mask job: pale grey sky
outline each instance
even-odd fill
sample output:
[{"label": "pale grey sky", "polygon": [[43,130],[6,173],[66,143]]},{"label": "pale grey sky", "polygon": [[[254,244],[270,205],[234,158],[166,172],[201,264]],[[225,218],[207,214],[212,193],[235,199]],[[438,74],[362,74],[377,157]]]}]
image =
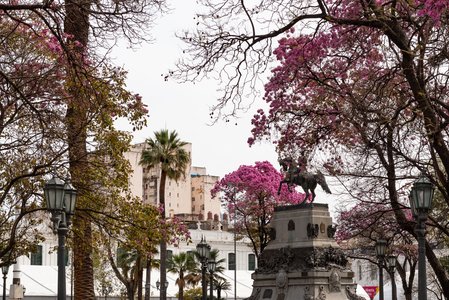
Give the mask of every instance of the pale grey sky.
[{"label": "pale grey sky", "polygon": [[[172,80],[166,82],[160,74],[166,74],[168,70],[174,67],[174,63],[182,54],[182,43],[175,37],[175,33],[195,24],[193,18],[196,6],[196,0],[171,0],[173,11],[169,14],[159,19],[153,31],[154,42],[143,46],[136,50],[131,50],[121,47],[113,53],[116,58],[116,63],[129,71],[127,83],[129,89],[142,95],[144,103],[148,105],[150,115],[147,128],[134,134],[134,142],[143,142],[147,137],[152,137],[154,131],[164,128],[177,131],[181,139],[192,143],[192,161],[193,165],[207,168],[208,174],[222,177],[227,174],[236,170],[241,164],[252,165],[257,161],[269,160],[277,170],[281,168],[278,164],[274,145],[266,142],[249,147],[246,141],[250,134],[251,126],[250,122],[252,116],[257,109],[264,105],[261,98],[254,104],[251,110],[239,119],[227,123],[223,121],[212,126],[208,125],[210,121],[209,107],[215,104],[218,94],[217,90],[219,87],[215,81],[205,81],[194,84],[179,84]],[[316,188],[317,196],[316,202],[329,203],[333,213],[340,202],[335,192],[339,184],[331,178],[327,177],[328,184],[333,192],[332,196],[325,194],[320,186]],[[126,124],[120,124],[120,129],[127,129]]]},{"label": "pale grey sky", "polygon": [[[193,150],[192,159],[195,166],[206,167],[209,174],[222,177],[226,174],[235,170],[242,164],[253,164],[257,161],[268,160],[278,169],[277,156],[274,145],[266,143],[249,147],[246,141],[250,134],[251,127],[250,123],[251,117],[260,106],[262,102],[256,103],[251,111],[242,116],[240,120],[231,120],[228,124],[223,121],[212,126],[207,125],[210,121],[209,107],[215,104],[218,94],[216,90],[220,87],[213,81],[205,81],[195,84],[179,84],[172,80],[166,82],[160,74],[165,74],[182,54],[182,43],[175,37],[175,33],[195,24],[193,18],[197,2],[193,0],[170,1],[173,12],[158,19],[153,31],[154,42],[143,46],[136,50],[131,50],[121,47],[112,53],[116,59],[115,63],[122,66],[129,71],[127,83],[129,89],[142,95],[144,103],[148,105],[150,115],[147,128],[142,131],[135,133],[135,142],[143,142],[145,138],[153,136],[154,131],[164,128],[177,131],[181,139],[192,143]],[[120,128],[127,128],[122,123]]]}]

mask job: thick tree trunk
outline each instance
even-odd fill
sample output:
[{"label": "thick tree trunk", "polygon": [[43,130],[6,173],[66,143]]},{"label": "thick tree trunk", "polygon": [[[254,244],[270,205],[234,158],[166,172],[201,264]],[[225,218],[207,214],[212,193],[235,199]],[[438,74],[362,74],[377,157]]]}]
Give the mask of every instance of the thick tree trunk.
[{"label": "thick tree trunk", "polygon": [[[165,286],[166,278],[166,256],[167,248],[166,241],[162,238],[160,245],[160,300],[166,300],[166,290]],[[162,218],[164,219],[166,218],[165,205],[165,189],[166,179],[167,175],[165,171],[161,171],[161,177],[159,191],[160,198],[159,200],[162,210]]]},{"label": "thick tree trunk", "polygon": [[127,292],[127,296],[128,300],[134,300],[134,295],[135,293],[134,286],[131,282],[130,284],[126,286]]},{"label": "thick tree trunk", "polygon": [[[87,150],[86,143],[87,139],[86,128],[86,119],[88,107],[87,99],[81,99],[79,89],[75,83],[69,90],[71,98],[68,103],[68,107],[66,116],[71,178],[75,187],[80,191],[84,191],[89,184],[88,179],[85,175],[87,168]],[[82,211],[78,210],[75,217],[73,226],[76,233],[74,237],[74,286],[75,300],[93,300],[95,297],[94,291],[92,253],[92,230],[89,218]],[[88,12],[91,4],[90,0],[66,0],[65,4],[66,14],[64,22],[64,32],[82,45],[86,47],[88,43],[89,21],[89,16]],[[69,54],[73,70],[81,69],[83,64],[83,56],[85,51],[85,47],[74,47],[73,53]],[[78,197],[77,208],[87,207],[88,201],[81,192]],[[73,74],[71,69],[69,74]]]},{"label": "thick tree trunk", "polygon": [[89,299],[95,299],[93,280],[94,277],[93,272],[93,263],[91,258],[92,250],[92,244],[87,241],[92,241],[91,229],[91,225],[89,221],[79,216],[77,216],[73,225],[77,230],[75,237],[73,249],[74,257],[74,300]]}]

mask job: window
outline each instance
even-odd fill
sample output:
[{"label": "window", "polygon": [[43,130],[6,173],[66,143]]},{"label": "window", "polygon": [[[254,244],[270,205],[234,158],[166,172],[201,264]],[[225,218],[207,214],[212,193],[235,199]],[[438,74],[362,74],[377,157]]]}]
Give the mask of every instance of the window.
[{"label": "window", "polygon": [[248,270],[255,270],[256,263],[255,262],[255,255],[253,254],[248,254]]},{"label": "window", "polygon": [[235,270],[236,268],[235,253],[229,253],[228,256],[228,270]]},{"label": "window", "polygon": [[288,231],[294,231],[295,229],[295,224],[293,220],[289,220],[288,225]]},{"label": "window", "polygon": [[169,262],[170,262],[171,258],[173,255],[173,251],[171,250],[167,250],[166,253],[167,268],[169,269],[173,267],[172,266]]},{"label": "window", "polygon": [[192,187],[191,189],[192,193],[195,189],[195,187]]},{"label": "window", "polygon": [[177,193],[177,197],[179,198],[179,193]]},{"label": "window", "polygon": [[35,252],[32,252],[30,256],[31,265],[42,265],[42,246],[40,245],[39,244],[36,248]]},{"label": "window", "polygon": [[373,280],[377,280],[378,269],[377,265],[371,264],[370,265],[370,279]]},{"label": "window", "polygon": [[190,198],[192,199],[192,202],[195,201],[195,197]]}]

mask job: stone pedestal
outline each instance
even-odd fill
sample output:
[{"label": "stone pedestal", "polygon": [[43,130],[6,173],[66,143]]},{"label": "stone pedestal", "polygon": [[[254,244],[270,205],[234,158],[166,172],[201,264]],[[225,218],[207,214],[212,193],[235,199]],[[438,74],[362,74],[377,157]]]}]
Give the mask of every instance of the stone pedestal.
[{"label": "stone pedestal", "polygon": [[253,282],[253,291],[250,300],[320,300],[329,299],[333,300],[362,299],[355,295],[355,287],[353,281],[353,273],[349,268],[347,259],[334,240],[335,228],[332,223],[327,204],[314,204],[280,207],[276,208],[271,222],[272,230],[271,234],[272,240],[262,253],[258,263],[258,268],[252,276]]}]

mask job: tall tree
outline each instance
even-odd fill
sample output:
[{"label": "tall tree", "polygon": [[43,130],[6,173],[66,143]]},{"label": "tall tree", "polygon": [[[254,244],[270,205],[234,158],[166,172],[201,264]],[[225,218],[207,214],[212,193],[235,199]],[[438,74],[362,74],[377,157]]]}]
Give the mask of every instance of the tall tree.
[{"label": "tall tree", "polygon": [[[166,219],[165,206],[165,190],[167,177],[176,181],[185,176],[190,162],[190,155],[183,147],[187,145],[187,143],[180,140],[176,131],[169,131],[165,129],[154,133],[154,138],[150,138],[146,140],[146,149],[142,150],[142,155],[140,163],[145,167],[151,168],[160,167],[159,201],[162,219]],[[164,288],[166,280],[166,250],[167,252],[166,238],[162,237],[160,245],[160,262],[161,266],[160,271],[160,284]],[[163,288],[161,290],[161,299],[166,300],[166,290]]]},{"label": "tall tree", "polygon": [[[39,32],[43,29],[52,37],[51,46],[58,51],[57,57],[61,59],[59,69],[66,73],[64,79],[60,81],[60,86],[64,88],[65,120],[64,142],[68,147],[69,172],[73,183],[79,192],[78,214],[74,221],[75,237],[79,242],[74,246],[75,268],[75,299],[94,299],[91,238],[92,230],[90,216],[85,213],[85,209],[92,211],[92,198],[86,191],[95,190],[96,178],[91,177],[91,170],[87,166],[92,163],[92,141],[96,142],[96,138],[91,138],[91,118],[94,114],[110,127],[114,118],[118,116],[107,102],[92,101],[99,98],[104,100],[102,90],[95,82],[95,78],[104,77],[100,72],[92,76],[92,70],[102,70],[109,59],[103,57],[97,58],[95,51],[101,48],[109,49],[120,38],[126,38],[131,45],[150,39],[149,30],[157,14],[166,10],[165,0],[127,0],[118,2],[113,0],[102,1],[80,0],[66,0],[46,1],[32,0],[30,1],[12,1],[0,4],[3,19],[9,19],[29,28],[38,35],[45,36]],[[112,100],[123,96],[120,90],[115,90],[116,94],[109,94]],[[135,110],[139,104],[128,103],[128,109]],[[105,54],[110,51],[97,51]]]},{"label": "tall tree", "polygon": [[236,220],[234,230],[243,235],[249,238],[251,247],[258,258],[270,240],[270,235],[269,226],[274,208],[277,205],[297,204],[304,200],[304,195],[295,191],[289,192],[285,184],[282,188],[279,196],[277,192],[282,176],[268,161],[256,162],[254,166],[242,165],[237,170],[226,175],[215,185],[211,192],[213,196],[217,196],[221,193],[231,219]]},{"label": "tall tree", "polygon": [[184,300],[184,289],[187,284],[186,276],[187,278],[190,273],[195,270],[196,264],[195,260],[193,255],[185,252],[181,252],[172,256],[168,260],[168,272],[173,273],[178,275],[178,278],[176,279],[176,283],[179,289],[178,294],[178,300]]},{"label": "tall tree", "polygon": [[[414,235],[414,222],[407,219],[401,208],[408,205],[406,201],[411,179],[422,172],[429,176],[443,196],[445,205],[449,207],[449,198],[448,89],[448,1],[333,1],[309,1],[273,0],[256,3],[248,1],[217,1],[201,1],[208,11],[199,15],[198,30],[181,36],[189,46],[185,52],[192,55],[179,63],[180,73],[194,79],[215,71],[228,76],[220,76],[227,82],[223,97],[218,101],[217,108],[227,108],[230,115],[243,104],[244,88],[251,88],[267,67],[274,54],[279,63],[265,87],[265,99],[270,106],[269,111],[259,110],[253,120],[254,128],[250,143],[260,139],[272,138],[281,152],[303,150],[329,159],[324,162],[330,173],[342,176],[341,181],[349,192],[361,194],[366,187],[382,187],[383,201],[389,202],[402,229]],[[449,279],[431,247],[426,246],[426,256],[444,291],[445,297],[449,297]],[[441,222],[439,216],[431,216],[429,224],[445,235],[449,233],[447,222]],[[274,51],[272,38],[281,37],[278,48]]]},{"label": "tall tree", "polygon": [[[41,194],[43,184],[50,174],[65,178],[70,178],[68,170],[70,162],[64,115],[72,98],[68,96],[68,87],[74,84],[71,69],[63,50],[63,45],[52,33],[45,22],[31,13],[24,12],[26,6],[11,4],[11,11],[6,12],[1,20],[1,31],[2,45],[0,49],[2,71],[0,75],[2,99],[0,106],[0,164],[1,182],[0,203],[3,212],[0,219],[2,225],[0,253],[0,257],[17,257],[29,251],[30,244],[37,244],[43,240],[37,226],[42,220],[49,221],[46,215],[37,211],[44,210]],[[114,118],[121,116],[129,119],[138,128],[144,124],[143,118],[146,113],[139,96],[134,95],[124,89],[124,71],[112,67],[105,62],[99,67],[93,57],[84,69],[84,91],[95,89],[95,95],[90,98],[91,107],[84,130],[89,133],[90,147],[89,160],[90,168],[85,170],[84,179],[92,178],[97,185],[102,187],[113,200],[108,200],[105,193],[99,193],[99,189],[87,189],[85,185],[78,189],[80,195],[89,195],[89,207],[79,205],[76,213],[90,215],[92,221],[100,218],[94,212],[107,213],[110,204],[124,198],[127,193],[129,167],[123,156],[131,140],[128,134],[117,131],[113,125]]]}]

